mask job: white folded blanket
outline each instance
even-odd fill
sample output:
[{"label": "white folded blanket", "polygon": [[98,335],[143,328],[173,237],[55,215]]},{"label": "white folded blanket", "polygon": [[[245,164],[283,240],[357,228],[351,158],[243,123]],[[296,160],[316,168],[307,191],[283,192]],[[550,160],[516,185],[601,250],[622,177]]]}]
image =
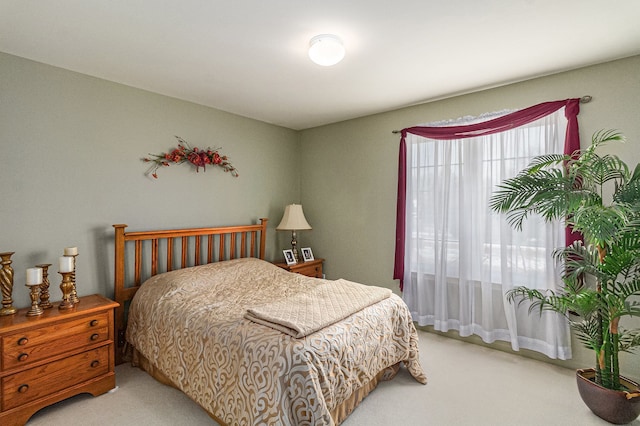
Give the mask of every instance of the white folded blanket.
[{"label": "white folded blanket", "polygon": [[257,323],[268,326],[297,338],[303,337],[337,322],[369,306],[387,298],[392,294],[390,289],[360,284],[340,279],[335,281],[327,281],[313,288],[309,292],[303,293],[271,303],[248,309],[245,314],[245,318]]}]

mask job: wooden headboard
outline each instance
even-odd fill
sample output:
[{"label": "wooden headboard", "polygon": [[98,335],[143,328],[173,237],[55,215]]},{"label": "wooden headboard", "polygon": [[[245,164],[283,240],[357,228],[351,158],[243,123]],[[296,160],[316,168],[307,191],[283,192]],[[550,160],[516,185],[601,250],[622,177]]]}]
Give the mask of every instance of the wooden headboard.
[{"label": "wooden headboard", "polygon": [[129,303],[143,282],[149,278],[160,273],[213,262],[250,257],[264,259],[267,219],[262,217],[259,224],[221,227],[215,228],[195,228],[133,232],[125,232],[126,224],[112,225],[115,229],[115,261],[114,288],[115,298],[119,305],[115,314],[116,363],[122,363],[125,344],[126,321]]}]

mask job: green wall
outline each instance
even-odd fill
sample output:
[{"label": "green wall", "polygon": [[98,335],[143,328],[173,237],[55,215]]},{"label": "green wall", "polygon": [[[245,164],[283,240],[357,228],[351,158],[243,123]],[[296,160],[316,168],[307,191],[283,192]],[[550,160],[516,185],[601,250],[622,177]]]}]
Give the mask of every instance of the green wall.
[{"label": "green wall", "polygon": [[[309,232],[315,257],[326,257],[325,270],[328,278],[343,278],[390,288],[398,292],[398,283],[392,279],[393,270],[397,184],[397,163],[399,135],[391,134],[393,130],[425,123],[494,111],[523,108],[541,102],[592,95],[593,101],[582,105],[579,120],[583,146],[589,144],[592,133],[600,129],[618,129],[628,137],[628,143],[608,148],[633,166],[640,161],[640,56],[629,58],[474,93],[307,130],[301,132],[301,201],[313,230]],[[569,366],[591,366],[593,362],[591,352],[583,351],[576,342],[574,346],[574,360],[563,364]],[[640,356],[634,356],[631,364],[625,364],[626,372],[635,372],[632,377],[640,375]]]},{"label": "green wall", "polygon": [[[124,223],[132,230],[163,229],[256,223],[260,217],[269,217],[267,258],[271,259],[288,243],[287,236],[274,231],[286,204],[299,201],[298,165],[299,153],[299,134],[291,130],[194,104],[0,53],[0,251],[14,251],[14,306],[29,306],[25,269],[39,263],[51,263],[52,300],[60,300],[57,260],[67,246],[78,246],[77,286],[79,295],[98,293],[113,296],[113,224]],[[149,153],[164,152],[176,145],[175,135],[180,136],[196,147],[221,147],[241,174],[237,179],[215,167],[199,173],[187,165],[176,165],[161,169],[157,180],[145,176],[148,165],[140,160]]]}]

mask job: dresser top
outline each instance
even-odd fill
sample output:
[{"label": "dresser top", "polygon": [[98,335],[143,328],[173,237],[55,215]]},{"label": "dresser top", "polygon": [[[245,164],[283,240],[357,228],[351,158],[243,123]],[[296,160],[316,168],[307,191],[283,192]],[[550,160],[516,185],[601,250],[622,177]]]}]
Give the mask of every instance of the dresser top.
[{"label": "dresser top", "polygon": [[120,304],[98,294],[80,297],[80,301],[74,308],[66,310],[58,310],[59,302],[54,302],[52,308],[44,310],[42,315],[27,318],[26,313],[29,311],[30,307],[19,309],[14,315],[0,316],[0,333],[5,333],[17,329],[32,326],[41,326],[71,317],[103,311],[107,309],[113,309]]}]

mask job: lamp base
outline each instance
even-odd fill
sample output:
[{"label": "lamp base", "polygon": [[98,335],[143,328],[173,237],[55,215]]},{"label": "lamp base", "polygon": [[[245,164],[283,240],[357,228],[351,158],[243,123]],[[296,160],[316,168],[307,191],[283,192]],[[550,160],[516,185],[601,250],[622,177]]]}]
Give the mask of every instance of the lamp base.
[{"label": "lamp base", "polygon": [[294,229],[292,232],[292,237],[291,244],[295,262],[298,263],[299,261],[298,253],[297,249],[296,232]]}]

